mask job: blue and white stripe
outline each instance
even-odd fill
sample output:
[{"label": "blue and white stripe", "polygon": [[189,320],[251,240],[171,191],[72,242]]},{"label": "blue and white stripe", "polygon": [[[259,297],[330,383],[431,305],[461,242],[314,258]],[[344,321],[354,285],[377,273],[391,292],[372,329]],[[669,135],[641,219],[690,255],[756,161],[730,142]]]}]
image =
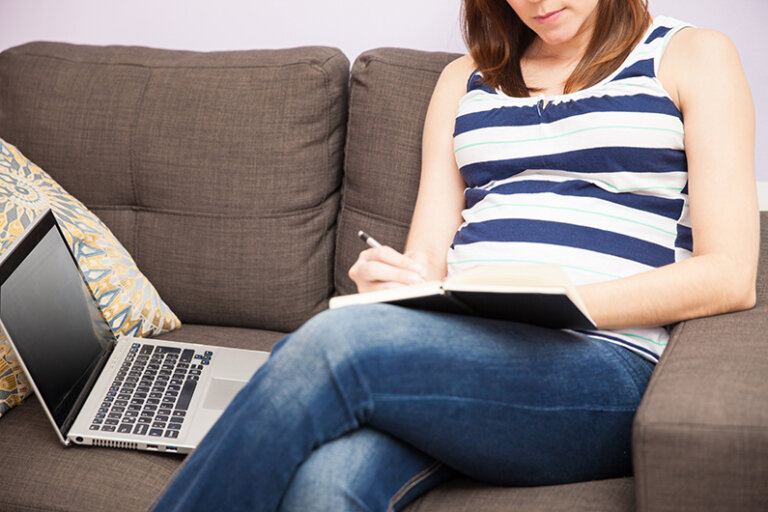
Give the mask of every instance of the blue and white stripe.
[{"label": "blue and white stripe", "polygon": [[[691,257],[693,249],[687,202],[687,166],[682,115],[657,79],[658,63],[672,35],[689,25],[667,17],[657,17],[640,43],[616,71],[596,85],[577,92],[551,97],[538,96],[519,98],[488,89],[477,72],[470,77],[468,91],[459,103],[454,134],[454,152],[461,174],[466,183],[464,221],[457,232],[448,255],[449,275],[482,263],[554,263],[562,266],[577,285],[626,277]],[[590,336],[620,344],[656,362],[669,340],[665,327],[588,332]]]}]

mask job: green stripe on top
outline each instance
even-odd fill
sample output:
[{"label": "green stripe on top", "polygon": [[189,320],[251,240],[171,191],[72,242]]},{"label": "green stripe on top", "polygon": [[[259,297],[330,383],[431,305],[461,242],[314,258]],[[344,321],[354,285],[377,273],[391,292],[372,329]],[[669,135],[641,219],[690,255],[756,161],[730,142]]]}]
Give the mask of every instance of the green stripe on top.
[{"label": "green stripe on top", "polygon": [[503,207],[519,207],[568,211],[592,215],[619,220],[629,223],[640,225],[660,232],[672,236],[676,236],[678,232],[666,230],[654,225],[615,215],[605,214],[599,212],[569,207],[560,207],[548,205],[525,204],[505,203],[501,203],[495,205],[471,210],[464,213],[465,217],[470,217],[485,211]]},{"label": "green stripe on top", "polygon": [[659,346],[663,347],[667,345],[667,342],[658,342],[646,337],[642,336],[632,333],[622,332],[616,331],[617,334],[621,334],[622,336],[626,336],[632,338],[639,339],[653,344]]},{"label": "green stripe on top", "polygon": [[465,145],[455,149],[454,153],[473,147],[492,145],[515,144],[527,143],[558,139],[570,136],[575,134],[601,130],[626,130],[643,131],[666,132],[673,133],[684,137],[684,132],[680,130],[676,130],[667,128],[649,127],[642,127],[622,125],[609,125],[607,126],[597,126],[584,128],[565,133],[560,134],[547,137],[540,137],[516,140],[498,141],[492,141],[478,142]]}]

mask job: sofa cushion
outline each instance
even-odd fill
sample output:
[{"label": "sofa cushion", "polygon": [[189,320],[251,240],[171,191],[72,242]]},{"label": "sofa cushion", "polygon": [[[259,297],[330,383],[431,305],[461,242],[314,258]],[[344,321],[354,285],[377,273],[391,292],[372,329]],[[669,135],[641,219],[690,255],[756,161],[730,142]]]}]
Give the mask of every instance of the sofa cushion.
[{"label": "sofa cushion", "polygon": [[529,487],[498,487],[462,478],[457,479],[444,484],[412,503],[404,512],[508,512],[516,511],[525,512],[634,512],[634,479],[629,477],[561,485]]},{"label": "sofa cushion", "polygon": [[442,69],[459,55],[453,54],[402,49],[384,48],[369,51],[359,56],[352,68],[348,127],[343,188],[343,200],[340,213],[335,264],[335,292],[342,294],[353,293],[357,289],[346,273],[364,246],[355,233],[363,229],[382,243],[401,250],[404,246],[416,197],[420,174],[422,130],[429,100]]},{"label": "sofa cushion", "polygon": [[344,139],[349,62],[339,50],[321,47],[291,49],[204,53],[131,47],[98,47],[51,43],[31,43],[0,53],[0,136],[13,143],[95,212],[110,226],[182,321],[290,331],[323,307],[332,288],[333,250]]},{"label": "sofa cushion", "polygon": [[[0,509],[9,511],[32,510],[130,512],[144,510],[163,489],[183,459],[181,455],[163,454],[117,449],[75,446],[66,448],[59,443],[53,427],[45,416],[37,398],[33,396],[19,407],[9,411],[0,423],[0,452],[2,459],[0,466],[0,481],[4,487]],[[185,342],[208,343],[214,345],[269,350],[284,334],[277,332],[239,328],[186,324],[179,329],[160,337]]]},{"label": "sofa cushion", "polygon": [[[150,336],[172,330],[181,323],[159,296],[153,286],[139,270],[130,255],[105,225],[81,203],[62,188],[44,171],[26,158],[13,146],[0,139],[0,254],[4,253],[21,233],[47,208],[51,208],[83,273],[86,281],[105,319],[115,335]],[[0,333],[0,415],[24,398],[29,391],[28,382],[4,334]]]},{"label": "sofa cushion", "polygon": [[99,511],[126,512],[144,510],[161,490],[184,457],[176,455],[92,447],[65,447],[59,441],[37,398],[34,396],[9,412],[0,424],[0,452],[2,456],[0,476],[3,486],[2,509],[8,511]]}]

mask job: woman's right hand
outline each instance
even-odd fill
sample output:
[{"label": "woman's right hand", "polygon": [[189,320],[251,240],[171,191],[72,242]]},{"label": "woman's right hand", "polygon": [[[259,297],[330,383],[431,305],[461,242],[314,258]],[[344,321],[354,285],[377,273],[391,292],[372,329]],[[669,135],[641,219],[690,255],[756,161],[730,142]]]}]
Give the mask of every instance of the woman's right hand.
[{"label": "woman's right hand", "polygon": [[413,251],[403,254],[388,246],[384,246],[376,248],[370,248],[361,252],[357,260],[349,270],[349,276],[356,284],[359,292],[363,292],[393,288],[401,286],[416,284],[424,281],[427,273],[428,258],[426,254],[419,251]]}]

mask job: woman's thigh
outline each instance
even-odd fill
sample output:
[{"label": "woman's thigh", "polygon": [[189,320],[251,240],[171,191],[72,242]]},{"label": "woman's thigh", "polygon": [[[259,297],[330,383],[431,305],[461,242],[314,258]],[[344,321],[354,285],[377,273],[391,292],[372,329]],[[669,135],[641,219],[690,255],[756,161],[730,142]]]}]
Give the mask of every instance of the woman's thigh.
[{"label": "woman's thigh", "polygon": [[280,512],[304,512],[320,508],[339,512],[366,511],[399,511],[412,500],[453,476],[454,472],[427,455],[386,434],[371,428],[363,428],[352,432],[318,447],[297,470],[283,498],[280,508]]},{"label": "woman's thigh", "polygon": [[357,413],[361,421],[403,440],[465,474],[494,483],[523,485],[557,483],[622,475],[631,472],[630,439],[631,423],[654,365],[623,348],[577,334],[515,323],[425,312],[384,305],[344,308],[321,314],[302,328],[277,353],[299,350],[328,368],[350,403],[364,403],[363,410]]}]

